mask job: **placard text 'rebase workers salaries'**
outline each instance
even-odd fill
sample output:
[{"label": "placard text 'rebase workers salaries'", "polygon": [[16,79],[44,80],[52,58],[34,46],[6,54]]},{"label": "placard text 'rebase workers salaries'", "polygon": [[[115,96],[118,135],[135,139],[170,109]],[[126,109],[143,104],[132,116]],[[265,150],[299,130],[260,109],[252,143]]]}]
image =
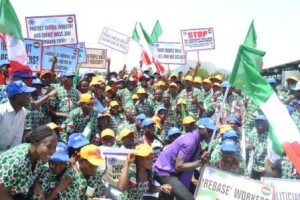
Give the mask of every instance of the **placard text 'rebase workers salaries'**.
[{"label": "placard text 'rebase workers salaries'", "polygon": [[[232,189],[232,187],[212,180],[207,179],[203,179],[202,181],[203,187],[208,189],[212,191],[215,191],[224,195],[229,195],[229,193]],[[257,195],[256,194],[252,194],[248,192],[235,188],[234,195],[234,199],[249,200],[270,200],[269,198],[265,198]]]}]

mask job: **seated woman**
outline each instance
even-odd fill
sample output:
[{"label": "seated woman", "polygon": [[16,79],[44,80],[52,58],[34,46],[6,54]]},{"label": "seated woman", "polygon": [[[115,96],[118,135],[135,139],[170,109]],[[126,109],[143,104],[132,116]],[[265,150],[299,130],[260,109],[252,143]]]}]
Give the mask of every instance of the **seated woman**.
[{"label": "seated woman", "polygon": [[[157,192],[162,191],[167,193],[171,193],[172,187],[167,184],[159,186],[154,186],[153,182],[152,169],[153,162],[152,161],[153,154],[152,149],[148,144],[141,144],[136,147],[134,153],[128,154],[127,160],[123,168],[121,175],[119,176],[118,187],[123,192],[120,199],[125,200],[129,199],[142,200],[143,198],[143,193],[148,191],[153,192]],[[135,165],[130,165],[134,162]]]},{"label": "seated woman", "polygon": [[38,179],[38,183],[39,183],[41,188],[44,193],[46,200],[61,199],[79,199],[79,193],[77,189],[78,185],[76,185],[75,175],[76,171],[71,167],[68,162],[69,160],[69,156],[68,149],[67,145],[61,142],[58,142],[55,153],[51,157],[49,161],[49,167],[45,166]]},{"label": "seated woman", "polygon": [[[39,176],[44,166],[45,162],[48,162],[52,154],[55,152],[58,139],[56,134],[54,130],[45,125],[43,125],[33,130],[29,137],[30,143],[25,143],[8,150],[1,154],[0,161],[0,199],[2,200],[13,199],[19,197],[19,199],[26,199],[29,189],[34,183],[35,179]],[[38,195],[42,195],[41,191]]]}]

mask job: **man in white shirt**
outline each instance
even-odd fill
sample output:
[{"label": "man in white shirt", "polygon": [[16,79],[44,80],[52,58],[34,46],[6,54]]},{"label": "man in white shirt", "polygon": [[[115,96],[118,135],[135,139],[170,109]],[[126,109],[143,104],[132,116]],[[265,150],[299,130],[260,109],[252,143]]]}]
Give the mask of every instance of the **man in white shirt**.
[{"label": "man in white shirt", "polygon": [[0,105],[0,153],[20,144],[22,140],[24,128],[25,119],[26,115],[26,109],[23,107],[30,104],[30,93],[34,91],[36,88],[28,87],[23,81],[19,80],[15,81],[9,83],[6,88],[6,92],[9,99],[9,101],[5,103]]}]

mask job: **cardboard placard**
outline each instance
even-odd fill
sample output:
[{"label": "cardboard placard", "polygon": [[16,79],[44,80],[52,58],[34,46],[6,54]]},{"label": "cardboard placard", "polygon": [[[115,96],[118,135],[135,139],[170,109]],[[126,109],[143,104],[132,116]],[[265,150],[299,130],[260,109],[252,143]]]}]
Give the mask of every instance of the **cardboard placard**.
[{"label": "cardboard placard", "polygon": [[274,198],[275,200],[288,199],[300,199],[300,189],[299,191],[300,185],[300,180],[289,180],[276,178],[272,178],[262,177],[261,180],[264,183],[271,186],[275,189],[275,193]]},{"label": "cardboard placard", "polygon": [[131,39],[130,37],[115,31],[105,27],[104,28],[98,42],[106,46],[116,50],[122,53],[127,54],[129,47],[129,46]]},{"label": "cardboard placard", "polygon": [[247,199],[272,200],[274,196],[274,189],[271,187],[260,182],[240,176],[234,175],[230,173],[220,170],[210,166],[204,166],[201,173],[194,196],[196,200],[217,200],[215,199],[224,200],[229,200],[238,199],[242,200]]},{"label": "cardboard placard", "polygon": [[76,23],[76,19],[75,15],[59,15],[55,16],[41,16],[27,17],[25,18],[28,38],[35,39],[43,40],[43,45],[46,46],[60,45],[71,44],[77,44],[78,42]]},{"label": "cardboard placard", "polygon": [[44,47],[43,56],[42,68],[45,69],[50,70],[52,65],[53,55],[57,55],[57,62],[56,66],[54,70],[57,72],[61,72],[70,71],[75,72],[77,65],[78,60],[79,50],[75,48],[64,46],[47,46],[49,47]]},{"label": "cardboard placard", "polygon": [[80,67],[81,68],[85,68],[102,69],[106,69],[106,68],[107,50],[105,49],[87,48],[86,47],[86,52],[87,62],[82,64]]},{"label": "cardboard placard", "polygon": [[157,42],[159,43],[155,43],[155,54],[158,61],[163,64],[174,64],[185,65],[186,63],[186,52],[183,50],[182,45],[181,43],[175,42]]},{"label": "cardboard placard", "polygon": [[214,32],[213,28],[198,28],[200,29],[195,29],[181,30],[181,34],[182,44],[184,51],[188,51],[205,50],[215,49],[215,45]]}]

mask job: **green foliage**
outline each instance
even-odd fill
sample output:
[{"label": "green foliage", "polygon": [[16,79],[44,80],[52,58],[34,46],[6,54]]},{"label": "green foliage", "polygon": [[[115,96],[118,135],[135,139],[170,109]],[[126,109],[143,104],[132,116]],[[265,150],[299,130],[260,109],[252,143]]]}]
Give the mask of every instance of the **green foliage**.
[{"label": "green foliage", "polygon": [[208,78],[210,76],[208,72],[208,71],[203,68],[200,68],[198,71],[196,76],[199,76],[203,79]]}]

